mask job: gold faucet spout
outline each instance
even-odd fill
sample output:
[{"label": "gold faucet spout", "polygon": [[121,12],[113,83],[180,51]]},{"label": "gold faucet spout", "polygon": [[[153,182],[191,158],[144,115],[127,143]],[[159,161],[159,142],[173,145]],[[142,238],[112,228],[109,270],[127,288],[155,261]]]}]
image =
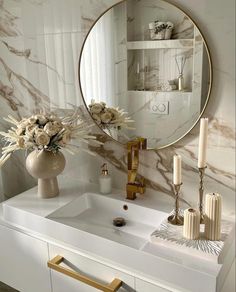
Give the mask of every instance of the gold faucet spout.
[{"label": "gold faucet spout", "polygon": [[133,200],[136,199],[136,193],[143,194],[145,191],[145,181],[143,177],[141,177],[138,181],[137,177],[137,173],[139,164],[139,151],[147,148],[147,140],[144,138],[138,138],[134,140],[129,142],[128,142],[127,146],[128,154],[128,182],[126,188],[127,195],[127,199]]}]

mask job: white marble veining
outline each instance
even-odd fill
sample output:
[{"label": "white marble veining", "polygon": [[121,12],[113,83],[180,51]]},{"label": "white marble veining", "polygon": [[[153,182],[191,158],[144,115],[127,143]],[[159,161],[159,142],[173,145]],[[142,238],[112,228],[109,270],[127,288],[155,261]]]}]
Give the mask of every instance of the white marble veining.
[{"label": "white marble veining", "polygon": [[[11,114],[17,117],[25,115],[32,111],[37,107],[57,105],[64,108],[70,102],[78,105],[82,103],[77,80],[77,64],[82,43],[86,33],[99,15],[107,8],[118,1],[104,0],[77,1],[33,0],[1,0],[0,5],[0,112],[0,116]],[[204,116],[210,118],[209,143],[207,156],[208,166],[205,179],[205,192],[217,191],[223,195],[223,212],[231,216],[235,214],[235,108],[234,49],[235,29],[233,24],[234,14],[234,0],[229,0],[225,6],[220,0],[198,1],[172,0],[179,6],[189,13],[198,24],[208,43],[212,57],[214,78],[212,94]],[[173,190],[171,185],[172,177],[172,157],[175,152],[183,156],[183,180],[182,197],[194,207],[197,203],[198,193],[197,154],[199,125],[197,125],[186,137],[173,146],[157,151],[142,152],[139,171],[147,180],[148,192],[154,196],[173,196]],[[96,182],[101,162],[107,160],[114,178],[114,185],[124,188],[126,181],[126,163],[124,147],[113,142],[98,130],[99,138],[106,143],[99,148],[91,148],[98,154],[97,158],[90,157],[93,167],[88,166],[87,156],[83,154],[77,158],[68,156],[67,165],[67,175],[89,179]],[[11,196],[30,187],[33,183],[28,174],[24,171],[24,155],[16,155],[1,170],[0,189],[5,196]],[[5,129],[9,126],[2,119],[0,125],[1,129]]]}]

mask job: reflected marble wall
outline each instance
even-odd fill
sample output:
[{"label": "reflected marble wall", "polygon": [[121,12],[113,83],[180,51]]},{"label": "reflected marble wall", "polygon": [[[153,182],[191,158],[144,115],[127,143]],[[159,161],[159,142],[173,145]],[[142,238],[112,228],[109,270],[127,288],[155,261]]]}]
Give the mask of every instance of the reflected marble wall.
[{"label": "reflected marble wall", "polygon": [[[0,116],[5,116],[9,113],[17,117],[25,115],[37,108],[58,106],[67,107],[69,103],[82,104],[77,79],[77,62],[84,37],[96,18],[109,6],[118,1],[104,0],[92,0],[88,1],[76,0],[0,0],[0,7]],[[227,5],[222,5],[220,0],[196,1],[172,0],[187,11],[199,25],[208,42],[212,54],[214,74],[214,79],[212,95],[205,114],[210,118],[208,161],[205,184],[207,192],[214,191],[222,193],[224,200],[224,212],[228,215],[233,215],[235,211],[235,128],[234,121],[235,117],[234,56],[234,0],[227,1]],[[173,146],[157,151],[142,152],[139,172],[146,177],[148,188],[146,196],[157,196],[169,199],[173,193],[171,184],[172,176],[172,157],[176,152],[183,156],[183,179],[182,198],[190,204],[195,206],[197,202],[198,176],[196,168],[197,163],[198,125],[188,136]],[[106,143],[102,147],[91,149],[99,155],[95,158],[89,157],[82,153],[77,157],[68,157],[65,175],[70,175],[93,181],[98,181],[99,166],[103,160],[107,160],[112,170],[115,186],[124,188],[126,181],[126,163],[124,147],[113,142],[97,130],[98,137]],[[24,170],[24,157],[14,157],[1,171],[4,184],[0,186],[7,198],[35,184]],[[0,124],[1,130],[9,127],[1,120]]]}]

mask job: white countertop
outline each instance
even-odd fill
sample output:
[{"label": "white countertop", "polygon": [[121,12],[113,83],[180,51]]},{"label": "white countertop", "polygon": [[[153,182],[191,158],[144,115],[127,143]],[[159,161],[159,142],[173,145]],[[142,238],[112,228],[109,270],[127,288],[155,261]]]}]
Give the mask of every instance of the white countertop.
[{"label": "white countertop", "polygon": [[[123,270],[127,270],[137,276],[145,279],[162,282],[164,286],[168,283],[172,283],[174,289],[188,289],[194,285],[191,281],[196,281],[198,289],[196,291],[201,290],[199,284],[203,287],[213,287],[222,270],[222,265],[181,253],[181,251],[171,251],[162,246],[150,243],[146,244],[144,249],[140,250],[114,242],[86,232],[81,231],[75,235],[73,228],[68,228],[67,234],[61,232],[61,223],[55,222],[45,217],[87,192],[98,192],[98,185],[73,179],[66,177],[60,177],[59,181],[60,193],[59,197],[48,199],[40,199],[37,195],[37,188],[31,189],[2,203],[4,206],[4,219],[0,217],[0,224],[4,224],[8,226],[12,226],[18,230],[41,238],[46,241],[67,246],[75,251],[83,252],[114,266],[119,267]],[[133,203],[139,205],[161,210],[169,213],[173,207],[173,200],[168,197],[168,201],[160,200],[144,194],[136,199]],[[113,190],[111,197],[119,197],[125,200],[125,191]],[[229,268],[232,254],[226,258],[225,266]],[[186,277],[190,280],[183,281]]]}]

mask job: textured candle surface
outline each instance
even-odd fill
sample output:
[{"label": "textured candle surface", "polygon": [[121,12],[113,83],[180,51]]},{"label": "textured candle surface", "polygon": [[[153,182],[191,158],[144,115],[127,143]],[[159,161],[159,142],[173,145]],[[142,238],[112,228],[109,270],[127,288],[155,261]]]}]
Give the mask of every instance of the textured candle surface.
[{"label": "textured candle surface", "polygon": [[191,208],[184,210],[184,223],[183,232],[183,236],[188,239],[197,239],[199,238],[200,228],[200,215],[199,211]]},{"label": "textured candle surface", "polygon": [[200,130],[199,141],[198,158],[198,167],[201,168],[205,167],[206,165],[206,155],[207,147],[208,129],[208,119],[206,118],[202,118],[200,122]]},{"label": "textured candle surface", "polygon": [[222,199],[221,195],[216,193],[211,193],[213,194],[207,194],[206,196],[205,211],[205,218],[204,216],[205,223],[205,237],[210,240],[220,240],[221,238],[221,223],[222,203]]},{"label": "textured candle surface", "polygon": [[182,180],[181,175],[181,156],[179,155],[174,155],[173,160],[173,182],[176,186],[177,185],[181,184]]}]

